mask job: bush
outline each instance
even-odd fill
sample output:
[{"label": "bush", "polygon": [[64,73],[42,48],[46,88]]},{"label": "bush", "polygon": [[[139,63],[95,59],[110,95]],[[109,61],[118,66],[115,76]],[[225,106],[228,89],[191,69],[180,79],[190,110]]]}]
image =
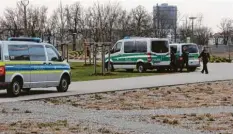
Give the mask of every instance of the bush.
[{"label": "bush", "polygon": [[211,56],[210,61],[210,63],[220,63],[227,62],[231,62],[231,58],[230,60],[227,58],[223,57]]}]

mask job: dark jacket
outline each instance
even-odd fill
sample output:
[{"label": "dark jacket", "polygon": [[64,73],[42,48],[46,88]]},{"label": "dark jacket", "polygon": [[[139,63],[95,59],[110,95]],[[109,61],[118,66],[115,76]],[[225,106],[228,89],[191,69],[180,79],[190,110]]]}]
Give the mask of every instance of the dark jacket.
[{"label": "dark jacket", "polygon": [[183,51],[182,53],[182,57],[184,61],[188,61],[189,57],[189,55],[188,51]]},{"label": "dark jacket", "polygon": [[199,57],[197,58],[202,58],[203,62],[204,63],[208,63],[210,58],[210,54],[206,51],[202,51]]},{"label": "dark jacket", "polygon": [[171,51],[171,56],[170,54],[171,58],[171,62],[174,62],[175,64],[176,60],[176,53],[173,51]]}]

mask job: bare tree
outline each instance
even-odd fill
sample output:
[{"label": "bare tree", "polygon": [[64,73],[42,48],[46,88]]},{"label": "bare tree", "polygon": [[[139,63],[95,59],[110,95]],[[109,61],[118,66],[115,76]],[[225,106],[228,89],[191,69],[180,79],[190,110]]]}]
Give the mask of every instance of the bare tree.
[{"label": "bare tree", "polygon": [[231,35],[233,31],[233,20],[228,18],[226,18],[222,19],[222,20],[219,27],[222,33],[223,37],[223,41],[224,45],[227,45],[229,40],[231,37]]},{"label": "bare tree", "polygon": [[191,37],[192,33],[191,25],[190,24],[189,17],[186,15],[182,21],[182,22],[178,27],[178,31],[181,42],[186,42],[186,38],[189,37]]},{"label": "bare tree", "polygon": [[75,51],[77,46],[76,45],[76,34],[80,34],[81,30],[79,30],[81,27],[81,18],[82,20],[81,16],[82,10],[81,6],[79,2],[77,2],[71,5],[68,5],[65,9],[66,13],[67,27],[66,27],[69,31],[70,35],[73,35],[73,50]]},{"label": "bare tree", "polygon": [[62,4],[61,2],[60,5],[55,11],[54,11],[52,16],[55,18],[57,18],[56,22],[57,24],[56,23],[57,30],[57,34],[58,38],[60,41],[60,43],[64,43],[66,33],[66,29],[65,28],[67,20],[66,21],[65,14],[65,9]]},{"label": "bare tree", "polygon": [[150,36],[151,34],[151,32],[150,32],[152,28],[152,18],[150,14],[146,11],[145,7],[144,7],[140,5],[141,6],[139,6],[134,9],[133,8],[131,12],[132,18],[132,23],[131,21],[132,28],[134,32],[133,32],[135,36]]},{"label": "bare tree", "polygon": [[129,36],[132,32],[133,30],[131,28],[131,20],[132,16],[125,10],[120,10],[118,11],[119,13],[119,17],[117,21],[116,19],[116,27],[119,37],[120,38],[124,38],[122,37]]},{"label": "bare tree", "polygon": [[58,30],[58,16],[55,11],[52,15],[52,17],[51,15],[47,23],[47,27],[46,27],[49,32],[50,32],[52,37],[53,37],[53,44],[57,44],[55,42],[56,37],[56,33],[60,32]]},{"label": "bare tree", "polygon": [[208,42],[211,35],[211,29],[207,27],[200,27],[195,30],[196,39],[196,43],[199,45],[208,45]]},{"label": "bare tree", "polygon": [[1,29],[3,30],[0,30],[4,33],[5,32],[7,32],[8,36],[12,36],[16,37],[19,36],[23,34],[23,19],[21,13],[23,13],[19,10],[18,6],[17,8],[9,8],[5,9],[4,15],[1,19],[0,26],[1,24]]}]

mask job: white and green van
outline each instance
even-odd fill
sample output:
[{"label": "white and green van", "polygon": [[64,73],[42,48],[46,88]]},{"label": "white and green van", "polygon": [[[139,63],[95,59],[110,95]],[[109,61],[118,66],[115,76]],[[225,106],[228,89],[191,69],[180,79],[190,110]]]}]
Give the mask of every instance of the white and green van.
[{"label": "white and green van", "polygon": [[182,51],[184,47],[186,47],[189,54],[189,70],[191,71],[195,71],[197,67],[200,67],[200,60],[198,58],[199,54],[199,50],[197,44],[191,43],[182,43],[178,44],[169,44],[170,48],[170,49],[174,49],[176,54],[177,62],[177,66],[180,67],[183,59],[182,56]]},{"label": "white and green van", "polygon": [[[169,68],[170,64],[170,50],[169,43],[168,39],[148,38],[129,38],[127,39],[123,39],[116,42],[116,43],[111,50],[110,57],[110,65],[109,67],[112,71],[116,69],[126,69],[126,71],[132,71],[136,68],[140,73],[144,72],[148,69],[156,69],[158,70],[162,69]],[[105,59],[106,64],[106,68],[108,68],[108,55],[106,55],[106,61]]]}]

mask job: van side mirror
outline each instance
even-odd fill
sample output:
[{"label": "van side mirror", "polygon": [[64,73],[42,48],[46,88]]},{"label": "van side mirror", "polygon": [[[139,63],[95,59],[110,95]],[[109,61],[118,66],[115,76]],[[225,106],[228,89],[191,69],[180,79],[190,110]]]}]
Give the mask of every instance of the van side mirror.
[{"label": "van side mirror", "polygon": [[59,56],[59,61],[64,61],[65,59],[63,56]]},{"label": "van side mirror", "polygon": [[111,49],[110,52],[111,54],[114,53],[114,49]]}]

